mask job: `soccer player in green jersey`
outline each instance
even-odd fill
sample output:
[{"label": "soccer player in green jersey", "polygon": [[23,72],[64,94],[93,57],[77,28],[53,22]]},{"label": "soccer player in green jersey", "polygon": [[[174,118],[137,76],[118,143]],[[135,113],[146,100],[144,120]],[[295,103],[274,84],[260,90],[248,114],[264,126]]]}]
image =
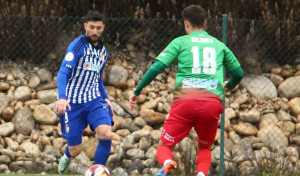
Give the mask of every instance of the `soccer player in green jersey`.
[{"label": "soccer player in green jersey", "polygon": [[[165,122],[160,138],[160,142],[157,151],[157,161],[164,166],[156,176],[165,176],[172,172],[177,167],[177,163],[173,159],[173,150],[176,144],[189,134],[192,127],[197,131],[199,148],[196,161],[197,165],[197,172],[198,176],[203,176],[207,175],[211,164],[211,152],[209,148],[214,142],[220,116],[223,111],[223,107],[221,103],[224,96],[224,91],[229,91],[235,87],[240,81],[244,75],[239,63],[233,53],[221,42],[204,31],[207,23],[205,11],[199,6],[192,5],[185,8],[182,13],[185,29],[187,35],[176,38],[159,55],[156,62],[150,67],[133,93],[129,98],[132,110],[135,105],[142,88],[148,84],[162,71],[176,60],[178,60],[178,70],[176,76],[175,85],[177,92],[169,113],[169,117]],[[223,80],[223,67],[227,68],[231,73],[231,77],[228,82]]]}]

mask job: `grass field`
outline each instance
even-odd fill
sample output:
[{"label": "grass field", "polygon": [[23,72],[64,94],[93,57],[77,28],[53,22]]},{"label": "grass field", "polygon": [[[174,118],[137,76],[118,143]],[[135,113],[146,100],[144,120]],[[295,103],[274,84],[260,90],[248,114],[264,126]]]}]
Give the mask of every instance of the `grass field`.
[{"label": "grass field", "polygon": [[[292,175],[288,174],[272,173],[263,173],[262,176],[300,176],[300,174],[294,174]],[[25,176],[38,176],[43,174],[0,174],[0,176],[22,176],[20,175]],[[44,176],[58,176],[58,174],[52,174],[48,175],[48,174]],[[65,176],[83,176],[81,175],[62,175]],[[112,174],[111,176],[113,176]]]},{"label": "grass field", "polygon": [[[0,174],[0,176],[22,176],[20,175],[25,176],[38,176],[43,174]],[[58,174],[52,174],[48,175],[48,174],[44,176],[58,176]],[[62,175],[65,176],[82,176],[80,175]]]},{"label": "grass field", "polygon": [[[264,172],[257,175],[264,176],[300,176],[300,173],[291,174],[287,173],[283,174],[284,173],[280,173],[280,171],[276,171],[278,172]],[[50,176],[59,176],[59,174],[0,174],[0,176],[43,176],[41,175]],[[79,175],[71,174],[67,175],[63,174],[62,176],[81,176],[83,175]],[[175,175],[178,176],[187,176],[185,175]],[[229,173],[225,174],[225,175],[229,176],[227,175]],[[112,175],[110,176],[114,176],[116,175]],[[232,175],[233,174],[231,174],[228,175]]]},{"label": "grass field", "polygon": [[[0,174],[0,176],[22,176],[20,175],[27,176],[37,176],[42,174]],[[81,176],[79,175],[62,175],[65,176]],[[49,175],[46,176],[58,176],[58,173],[57,175],[53,174]]]}]

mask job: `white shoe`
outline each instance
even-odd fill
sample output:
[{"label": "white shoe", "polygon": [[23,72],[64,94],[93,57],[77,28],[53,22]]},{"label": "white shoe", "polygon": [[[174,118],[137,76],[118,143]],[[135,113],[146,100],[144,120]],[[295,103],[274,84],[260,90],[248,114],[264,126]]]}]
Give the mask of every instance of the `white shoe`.
[{"label": "white shoe", "polygon": [[206,175],[202,172],[200,172],[196,175],[199,176],[204,176]]},{"label": "white shoe", "polygon": [[60,160],[58,167],[58,173],[60,174],[64,173],[67,169],[70,163],[71,159],[72,158],[69,158],[65,155],[63,155]]}]

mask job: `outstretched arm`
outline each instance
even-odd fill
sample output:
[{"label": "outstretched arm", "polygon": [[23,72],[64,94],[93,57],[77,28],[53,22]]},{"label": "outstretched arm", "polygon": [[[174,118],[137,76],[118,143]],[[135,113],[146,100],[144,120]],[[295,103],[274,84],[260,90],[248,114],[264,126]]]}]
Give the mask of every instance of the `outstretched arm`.
[{"label": "outstretched arm", "polygon": [[133,94],[129,97],[129,101],[131,106],[131,110],[133,109],[135,105],[137,100],[138,100],[138,96],[143,88],[149,84],[153,79],[167,67],[165,64],[160,61],[156,61],[148,70],[143,77],[141,81],[133,92]]},{"label": "outstretched arm", "polygon": [[165,64],[160,61],[156,61],[148,70],[143,77],[141,81],[136,88],[133,93],[136,95],[139,95],[142,89],[150,83],[151,83],[152,80],[167,67]]},{"label": "outstretched arm", "polygon": [[67,49],[67,54],[66,54],[59,71],[57,77],[58,98],[58,100],[56,103],[56,108],[59,115],[64,115],[67,107],[71,112],[71,108],[68,102],[68,98],[66,94],[66,89],[68,80],[71,78],[73,69],[74,69],[76,65],[78,60],[76,56],[77,56],[77,54],[73,52],[70,48],[73,45],[70,45],[68,50]]},{"label": "outstretched arm", "polygon": [[68,98],[66,94],[66,88],[68,79],[71,77],[71,72],[72,72],[71,68],[69,68],[62,66],[59,71],[57,76],[57,80],[58,96],[58,100],[56,103],[56,108],[59,115],[63,115],[65,113],[66,109],[67,106],[70,111],[71,111],[71,108],[68,102]]},{"label": "outstretched arm", "polygon": [[104,63],[101,69],[99,80],[98,83],[99,81],[99,90],[101,95],[104,99],[105,102],[109,105],[112,115],[114,115],[114,113],[112,105],[105,89],[102,77],[104,68],[105,67],[105,63]]},{"label": "outstretched arm", "polygon": [[227,92],[234,88],[241,80],[243,78],[244,74],[244,73],[241,67],[240,66],[235,69],[230,71],[231,75],[231,77],[227,83],[225,85],[225,92]]},{"label": "outstretched arm", "polygon": [[109,99],[109,98],[105,89],[102,77],[102,74],[104,69],[105,63],[102,67],[102,69],[100,73],[99,82],[98,80],[99,84],[99,90],[101,94],[101,97],[102,95],[104,99]]}]

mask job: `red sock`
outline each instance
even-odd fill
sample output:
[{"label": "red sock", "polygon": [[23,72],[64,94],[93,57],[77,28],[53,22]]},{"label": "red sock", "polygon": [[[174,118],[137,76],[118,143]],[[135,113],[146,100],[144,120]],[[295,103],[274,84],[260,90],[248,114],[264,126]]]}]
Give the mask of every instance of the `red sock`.
[{"label": "red sock", "polygon": [[197,173],[202,172],[203,172],[206,176],[210,168],[211,164],[211,153],[210,149],[206,148],[203,148],[198,150],[197,161]]},{"label": "red sock", "polygon": [[157,151],[156,156],[158,162],[163,166],[165,160],[171,159],[172,161],[173,157],[173,153],[171,149],[164,145],[161,145],[157,147]]}]

